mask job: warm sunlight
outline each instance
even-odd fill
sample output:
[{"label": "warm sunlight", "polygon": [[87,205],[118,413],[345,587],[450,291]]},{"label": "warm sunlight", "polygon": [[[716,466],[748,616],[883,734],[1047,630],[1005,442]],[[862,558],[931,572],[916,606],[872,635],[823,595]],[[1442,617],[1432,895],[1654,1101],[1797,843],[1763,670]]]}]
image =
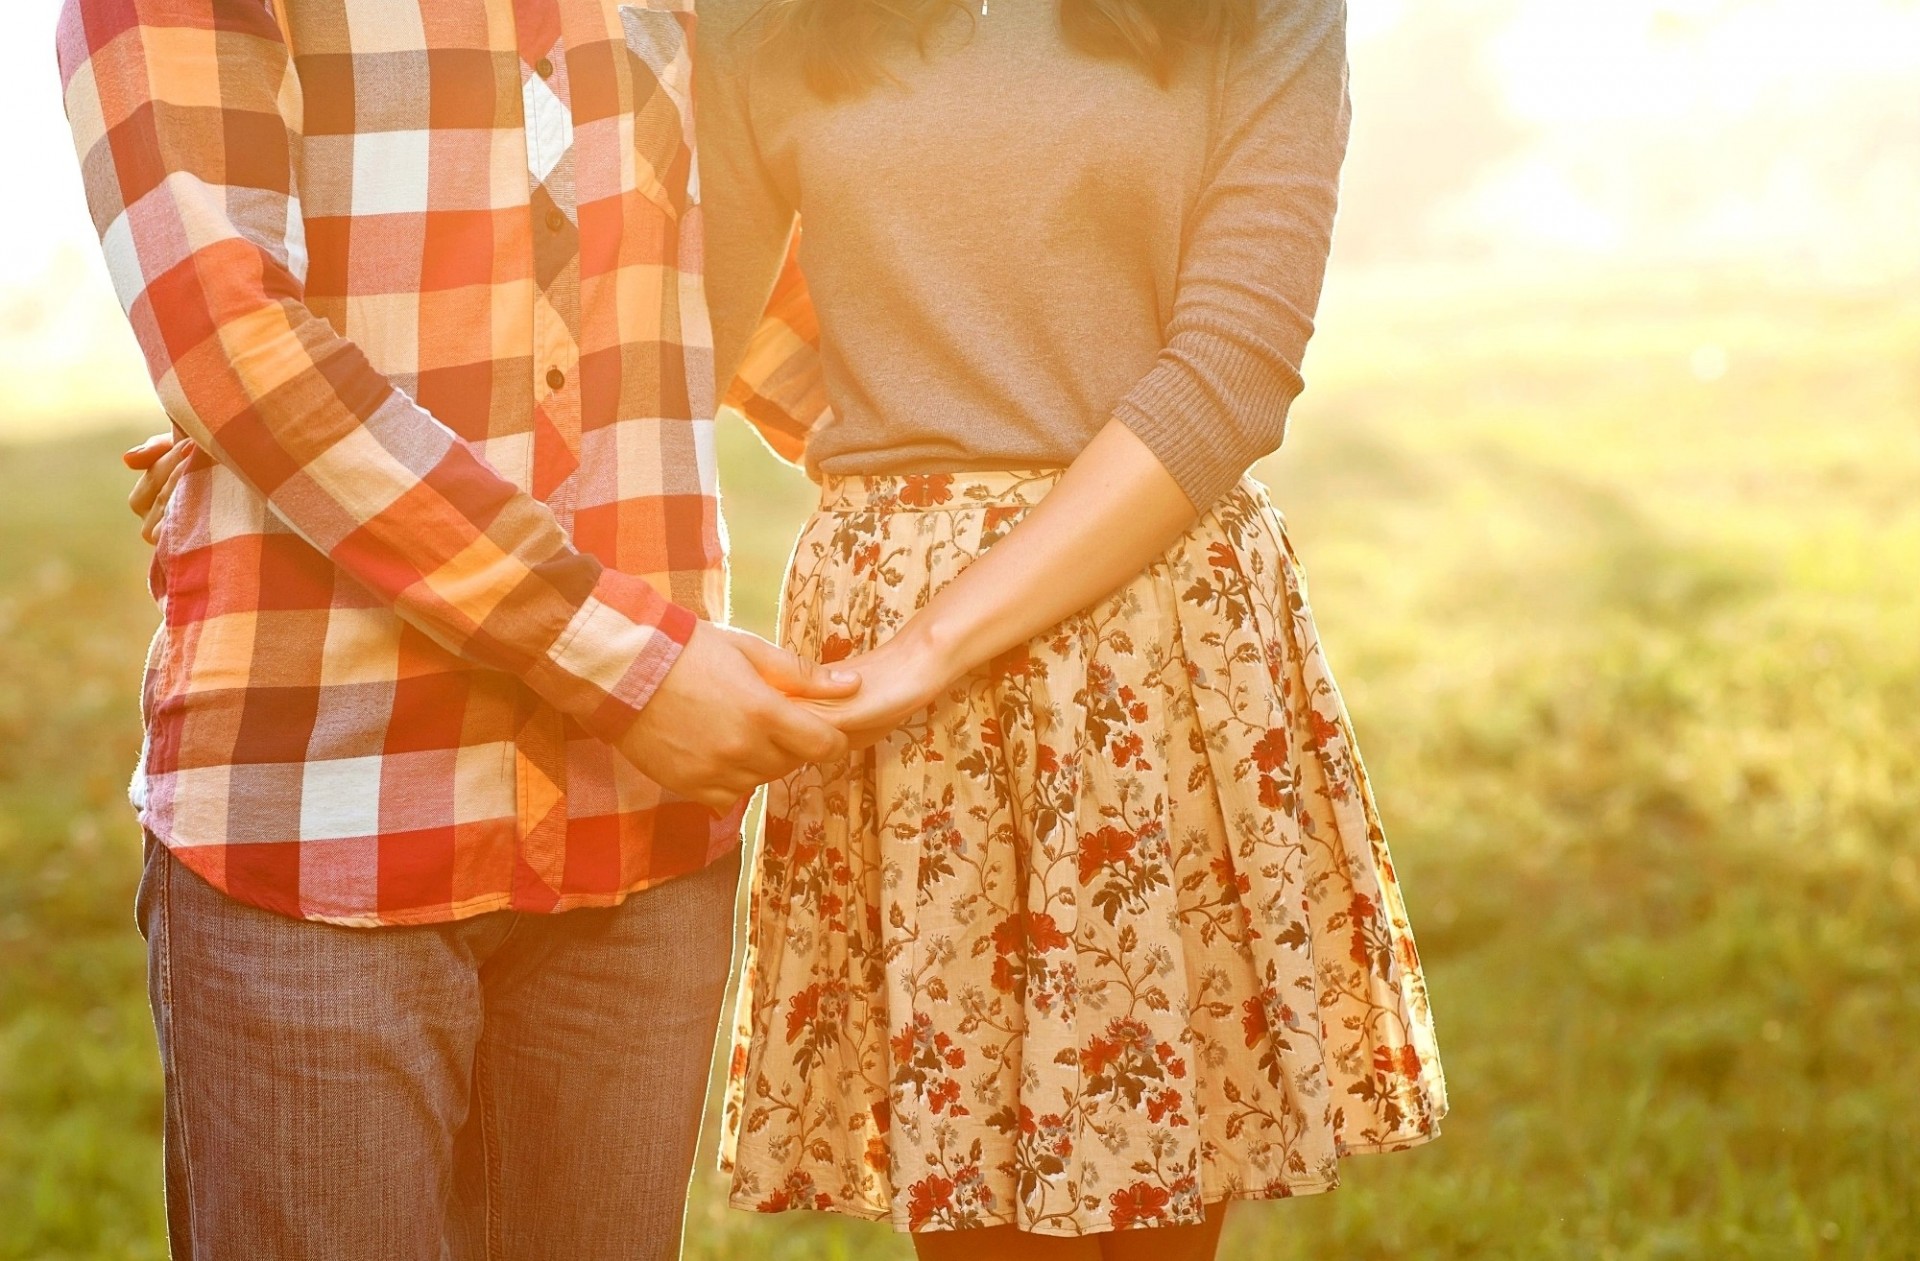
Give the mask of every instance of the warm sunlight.
[{"label": "warm sunlight", "polygon": [[[1911,108],[1912,85],[1920,76],[1920,6],[1904,0],[1827,0],[1814,18],[1799,0],[1632,0],[1576,6],[1555,0],[1362,0],[1354,7],[1356,131],[1334,288],[1374,265],[1543,258],[1639,266],[1693,262],[1814,266],[1839,279],[1876,279],[1920,268],[1920,114]],[[15,243],[0,259],[0,430],[42,432],[149,407],[149,394],[129,336],[111,300],[81,206],[51,66],[52,0],[33,0],[0,16],[8,45],[29,50],[30,73],[0,80],[9,151],[45,178],[46,195],[0,203],[0,237]]]}]

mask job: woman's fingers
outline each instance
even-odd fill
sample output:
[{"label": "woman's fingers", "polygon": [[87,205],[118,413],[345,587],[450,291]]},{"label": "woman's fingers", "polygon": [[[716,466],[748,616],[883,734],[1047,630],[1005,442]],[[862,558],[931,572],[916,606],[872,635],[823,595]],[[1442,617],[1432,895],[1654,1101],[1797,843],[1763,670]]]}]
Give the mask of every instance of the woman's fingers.
[{"label": "woman's fingers", "polygon": [[171,431],[152,435],[123,453],[123,461],[129,469],[144,469],[150,467],[153,462],[169,450],[176,443]]},{"label": "woman's fingers", "polygon": [[861,683],[859,676],[843,666],[805,663],[796,655],[759,638],[742,635],[735,642],[766,683],[791,696],[830,699],[849,696],[858,691]]},{"label": "woman's fingers", "polygon": [[150,518],[156,505],[162,509],[196,449],[189,439],[171,445],[142,469],[128,498],[129,506],[134,513],[144,518]]}]

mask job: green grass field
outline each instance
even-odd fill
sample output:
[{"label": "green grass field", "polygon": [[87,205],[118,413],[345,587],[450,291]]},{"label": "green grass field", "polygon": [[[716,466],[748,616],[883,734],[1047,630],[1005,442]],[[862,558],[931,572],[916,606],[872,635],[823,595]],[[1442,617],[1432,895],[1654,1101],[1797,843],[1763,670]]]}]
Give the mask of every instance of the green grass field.
[{"label": "green grass field", "polygon": [[[1355,1161],[1335,1195],[1235,1211],[1226,1255],[1238,1258],[1907,1258],[1920,1256],[1920,1076],[1906,1059],[1920,1038],[1920,295],[1791,293],[1759,283],[1678,278],[1565,295],[1474,294],[1336,305],[1287,451],[1267,468],[1312,578],[1316,607],[1375,778],[1430,973],[1455,1109],[1442,1142],[1412,1154]],[[119,430],[0,453],[0,1258],[129,1260],[163,1255],[158,1163],[159,1097],[130,903],[139,845],[121,794],[137,741],[134,686],[154,611],[142,592],[143,551],[124,513]],[[762,630],[807,486],[730,429],[726,457],[739,619]],[[735,1215],[704,1174],[691,1213],[693,1258],[899,1258],[908,1251],[877,1227]]]}]

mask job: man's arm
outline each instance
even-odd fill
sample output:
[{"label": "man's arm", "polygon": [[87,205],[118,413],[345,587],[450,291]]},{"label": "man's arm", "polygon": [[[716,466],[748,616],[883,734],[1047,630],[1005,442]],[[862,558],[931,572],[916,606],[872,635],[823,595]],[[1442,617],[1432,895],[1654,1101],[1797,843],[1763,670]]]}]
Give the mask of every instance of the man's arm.
[{"label": "man's arm", "polygon": [[[513,673],[586,728],[642,756],[662,741],[644,739],[643,712],[695,633],[696,618],[638,577],[613,570],[575,549],[547,507],[497,474],[470,446],[399,390],[306,305],[299,191],[295,179],[302,91],[279,27],[259,0],[67,0],[56,37],[67,110],[110,270],[167,412],[196,445],[258,491],[278,518],[436,642],[475,663]],[[789,743],[827,750],[833,741],[814,718],[765,712]],[[641,765],[664,785],[698,790],[670,765]],[[773,765],[772,735],[763,728],[754,747]],[[708,665],[725,656],[715,641]]]}]

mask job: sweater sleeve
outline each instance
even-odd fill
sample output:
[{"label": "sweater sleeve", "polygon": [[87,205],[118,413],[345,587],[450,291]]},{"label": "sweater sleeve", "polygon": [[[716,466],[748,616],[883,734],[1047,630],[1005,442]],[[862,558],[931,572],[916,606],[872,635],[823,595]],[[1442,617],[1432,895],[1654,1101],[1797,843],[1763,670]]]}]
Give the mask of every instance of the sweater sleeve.
[{"label": "sweater sleeve", "polygon": [[1120,403],[1115,413],[1165,465],[1198,509],[1205,509],[1283,440],[1289,408],[1304,386],[1301,368],[1326,270],[1349,120],[1344,0],[1313,0],[1307,3],[1262,2],[1256,29],[1228,53],[1218,93],[1206,181],[1187,228],[1167,342],[1155,366]]}]

